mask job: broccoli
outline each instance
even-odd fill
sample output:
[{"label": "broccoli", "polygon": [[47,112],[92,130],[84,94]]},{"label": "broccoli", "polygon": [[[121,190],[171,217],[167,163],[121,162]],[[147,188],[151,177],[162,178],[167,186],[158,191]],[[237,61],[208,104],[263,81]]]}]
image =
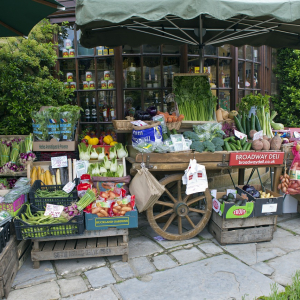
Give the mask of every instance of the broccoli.
[{"label": "broccoli", "polygon": [[203,142],[205,150],[205,151],[214,152],[215,152],[215,146],[212,142],[208,141],[204,141],[206,142]]},{"label": "broccoli", "polygon": [[191,149],[196,151],[202,153],[204,149],[204,143],[199,141],[196,141],[192,143],[190,147]]},{"label": "broccoli", "polygon": [[223,151],[223,148],[220,146],[216,146],[215,149],[215,151]]},{"label": "broccoli", "polygon": [[[212,139],[211,142],[215,145],[216,149],[217,147],[221,147],[221,149],[223,145],[224,147],[224,140],[222,138],[216,137]],[[215,150],[218,151],[223,151],[221,150]]]},{"label": "broccoli", "polygon": [[187,131],[183,133],[183,136],[188,139],[192,140],[193,142],[198,141],[200,141],[199,136],[194,132],[191,131]]}]

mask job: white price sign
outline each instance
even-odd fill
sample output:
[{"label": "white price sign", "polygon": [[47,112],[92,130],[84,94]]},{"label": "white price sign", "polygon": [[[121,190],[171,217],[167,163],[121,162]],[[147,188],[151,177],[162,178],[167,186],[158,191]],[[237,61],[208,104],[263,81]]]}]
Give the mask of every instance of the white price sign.
[{"label": "white price sign", "polygon": [[262,213],[272,213],[277,212],[277,203],[275,204],[263,204],[262,207]]},{"label": "white price sign", "polygon": [[260,131],[254,134],[253,138],[253,142],[254,140],[263,139],[263,130]]},{"label": "white price sign", "polygon": [[51,157],[51,164],[52,168],[58,168],[67,167],[68,165],[68,161],[67,156],[61,156],[59,157]]},{"label": "white price sign", "polygon": [[69,194],[71,192],[72,192],[75,186],[75,183],[72,182],[68,182],[63,188],[64,191]]},{"label": "white price sign", "polygon": [[217,214],[220,210],[220,206],[221,206],[220,202],[216,199],[213,199],[213,209]]},{"label": "white price sign", "polygon": [[247,135],[236,130],[234,130],[234,133],[237,138],[242,139],[246,137],[247,140]]},{"label": "white price sign", "polygon": [[53,217],[60,217],[61,214],[64,208],[64,206],[60,205],[58,205],[46,204],[46,209],[44,215],[46,216],[51,215]]}]

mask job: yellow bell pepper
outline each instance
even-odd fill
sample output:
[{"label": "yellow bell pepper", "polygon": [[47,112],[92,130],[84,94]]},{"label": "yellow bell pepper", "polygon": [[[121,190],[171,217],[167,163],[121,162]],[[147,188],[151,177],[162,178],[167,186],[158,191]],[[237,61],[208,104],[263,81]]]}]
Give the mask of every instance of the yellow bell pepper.
[{"label": "yellow bell pepper", "polygon": [[110,145],[111,142],[113,142],[113,137],[112,139],[111,135],[106,135],[108,136],[105,136],[103,140],[105,144],[106,143],[108,145]]},{"label": "yellow bell pepper", "polygon": [[114,141],[110,143],[110,146],[116,146],[114,145],[119,144],[115,141]]},{"label": "yellow bell pepper", "polygon": [[86,135],[83,139],[84,139],[88,140],[92,138],[90,136]]},{"label": "yellow bell pepper", "polygon": [[91,138],[88,140],[88,144],[91,145],[97,145],[99,143],[99,139],[95,137],[96,138]]}]

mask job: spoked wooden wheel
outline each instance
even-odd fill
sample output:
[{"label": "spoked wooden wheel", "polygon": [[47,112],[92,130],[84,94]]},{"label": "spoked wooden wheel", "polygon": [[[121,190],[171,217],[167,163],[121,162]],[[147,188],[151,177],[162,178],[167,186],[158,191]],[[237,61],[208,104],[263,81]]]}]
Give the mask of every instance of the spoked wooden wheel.
[{"label": "spoked wooden wheel", "polygon": [[168,240],[183,240],[192,238],[202,231],[207,224],[211,215],[212,209],[212,201],[210,193],[208,189],[203,193],[199,193],[188,195],[185,194],[185,185],[182,185],[182,174],[176,174],[165,177],[159,182],[165,186],[166,190],[159,200],[151,207],[147,211],[147,217],[151,226],[157,234]]}]

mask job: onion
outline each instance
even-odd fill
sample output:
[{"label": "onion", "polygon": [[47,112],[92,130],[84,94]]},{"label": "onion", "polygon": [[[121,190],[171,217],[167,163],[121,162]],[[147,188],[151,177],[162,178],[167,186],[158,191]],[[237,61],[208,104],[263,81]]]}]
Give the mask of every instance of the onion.
[{"label": "onion", "polygon": [[286,193],[287,189],[286,187],[283,187],[282,191],[284,192],[282,193]]}]

